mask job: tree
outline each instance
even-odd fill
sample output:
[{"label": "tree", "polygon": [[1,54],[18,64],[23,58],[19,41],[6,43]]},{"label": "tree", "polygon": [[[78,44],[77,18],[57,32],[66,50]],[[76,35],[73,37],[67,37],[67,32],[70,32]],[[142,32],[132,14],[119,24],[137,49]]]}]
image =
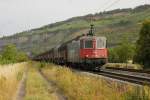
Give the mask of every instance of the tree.
[{"label": "tree", "polygon": [[129,43],[127,40],[123,40],[121,44],[121,45],[118,46],[114,48],[112,48],[108,51],[110,52],[109,61],[115,63],[127,63],[128,60],[132,60],[134,55],[135,50],[135,46],[134,45]]},{"label": "tree", "polygon": [[3,61],[6,60],[13,63],[16,62],[17,56],[17,50],[16,46],[11,44],[12,45],[9,45],[5,46],[2,52],[2,57]]},{"label": "tree", "polygon": [[123,41],[121,45],[121,46],[118,47],[116,53],[117,51],[118,59],[119,57],[119,62],[123,63],[127,63],[128,60],[132,60],[134,55],[134,49],[135,51],[134,47],[135,46],[131,44],[127,41]]},{"label": "tree", "polygon": [[139,39],[137,40],[136,53],[135,57],[134,58],[135,62],[137,62],[144,65],[145,68],[150,67],[150,20],[144,22],[139,35]]},{"label": "tree", "polygon": [[15,45],[11,44],[10,45],[6,45],[3,49],[0,57],[0,63],[3,64],[14,63],[18,62],[27,61],[28,59],[27,55],[23,52],[18,50],[17,49]]},{"label": "tree", "polygon": [[117,49],[117,47],[113,48],[110,48],[109,51],[109,62],[114,63],[120,62],[118,61],[119,59],[116,51]]}]

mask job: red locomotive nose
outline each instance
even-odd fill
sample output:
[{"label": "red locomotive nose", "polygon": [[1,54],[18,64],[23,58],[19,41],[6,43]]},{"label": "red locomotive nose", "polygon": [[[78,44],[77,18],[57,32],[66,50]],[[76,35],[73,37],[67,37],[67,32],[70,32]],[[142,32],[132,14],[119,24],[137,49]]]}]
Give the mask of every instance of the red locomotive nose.
[{"label": "red locomotive nose", "polygon": [[107,43],[105,41],[107,40],[105,38],[93,37],[87,37],[89,38],[85,38],[80,41],[80,47],[81,45],[80,52],[80,58],[84,58],[82,59],[86,58],[93,59],[91,58],[95,59],[96,57],[96,59],[98,58],[102,59],[100,58],[104,59],[102,58],[108,58],[107,55],[108,57],[107,53],[107,49],[105,45]]},{"label": "red locomotive nose", "polygon": [[92,53],[93,55],[97,55],[97,51],[95,50],[93,50]]},{"label": "red locomotive nose", "polygon": [[105,48],[103,49],[80,49],[80,57],[83,58],[107,58],[107,49]]}]

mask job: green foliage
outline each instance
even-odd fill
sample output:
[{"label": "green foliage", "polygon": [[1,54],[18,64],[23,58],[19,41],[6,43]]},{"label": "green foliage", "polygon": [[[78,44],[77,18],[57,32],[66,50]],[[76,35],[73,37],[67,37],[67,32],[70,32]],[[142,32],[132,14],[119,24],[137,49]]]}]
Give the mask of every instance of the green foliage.
[{"label": "green foliage", "polygon": [[150,20],[144,22],[140,32],[140,36],[137,42],[136,53],[135,60],[134,58],[135,62],[137,62],[144,65],[146,67],[150,67]]},{"label": "green foliage", "polygon": [[17,49],[15,45],[9,44],[11,45],[8,45],[4,47],[0,56],[0,63],[2,64],[6,64],[20,62],[26,61],[28,58],[26,54],[18,50]]},{"label": "green foliage", "polygon": [[110,48],[109,51],[109,61],[115,63],[125,63],[129,60],[132,60],[134,55],[135,49],[134,45],[131,44],[127,41],[125,40],[121,43],[122,44],[114,48]]},{"label": "green foliage", "polygon": [[15,62],[17,57],[17,50],[15,46],[16,45],[8,45],[6,46],[5,46],[2,52],[2,59],[5,60],[13,62]]},{"label": "green foliage", "polygon": [[109,51],[109,62],[116,63],[117,63],[119,58],[118,57],[116,50],[116,48],[110,48]]},{"label": "green foliage", "polygon": [[145,88],[140,88],[138,87],[136,88],[132,91],[127,92],[123,97],[126,99],[124,100],[149,100],[149,94],[147,94],[145,90],[143,89]]},{"label": "green foliage", "polygon": [[21,62],[29,60],[28,59],[27,55],[23,52],[20,51],[17,55],[17,62]]}]

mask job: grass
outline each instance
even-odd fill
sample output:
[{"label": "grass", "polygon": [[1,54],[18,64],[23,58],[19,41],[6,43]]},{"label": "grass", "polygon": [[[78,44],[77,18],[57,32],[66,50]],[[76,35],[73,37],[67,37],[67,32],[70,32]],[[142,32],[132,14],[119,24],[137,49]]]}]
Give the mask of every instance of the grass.
[{"label": "grass", "polygon": [[34,67],[36,66],[36,63],[34,66],[31,64],[30,63],[30,67],[29,69],[27,81],[26,86],[26,93],[25,100],[57,100],[57,97],[56,96],[51,89],[46,82],[41,76],[38,72],[38,68]]},{"label": "grass", "polygon": [[22,77],[24,68],[25,68],[26,64],[27,63],[20,63],[20,64],[4,65],[0,67],[0,100],[12,100],[15,95],[15,94],[17,90],[18,84]]},{"label": "grass", "polygon": [[28,66],[28,72],[26,86],[26,94],[24,99],[27,100],[56,100],[59,98],[58,97],[53,89],[43,78],[38,71],[40,67],[42,71],[46,77],[50,80],[55,82],[59,89],[60,88],[64,93],[67,98],[68,96],[68,100],[149,100],[150,98],[150,88],[149,86],[145,86],[141,87],[132,85],[127,83],[119,83],[114,80],[109,80],[102,77],[97,77],[89,75],[76,72],[72,72],[69,68],[63,67],[57,65],[44,63],[37,63],[33,62],[35,63],[24,63],[9,65],[5,65],[0,67],[0,100],[12,100],[16,95],[17,88],[19,83],[22,78],[23,74],[23,71],[26,66]]},{"label": "grass", "polygon": [[146,100],[150,99],[150,88],[148,87],[137,87],[130,84],[124,83],[119,83],[115,81],[109,80],[102,78],[84,75],[81,75],[77,73],[71,71],[69,68],[57,66],[52,64],[47,64],[43,69],[42,67],[42,72],[46,75],[48,79],[53,81],[56,82],[58,87],[62,89],[66,96],[68,96],[68,99],[71,100]]},{"label": "grass", "polygon": [[134,87],[134,90],[132,92],[128,92],[124,95],[124,99],[127,100],[150,100],[150,87],[146,86],[142,86],[144,87]]}]

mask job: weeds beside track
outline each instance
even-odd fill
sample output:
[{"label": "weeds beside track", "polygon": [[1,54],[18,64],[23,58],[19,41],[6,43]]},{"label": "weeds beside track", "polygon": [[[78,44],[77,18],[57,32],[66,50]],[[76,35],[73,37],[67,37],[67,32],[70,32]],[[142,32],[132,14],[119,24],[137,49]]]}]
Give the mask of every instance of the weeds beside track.
[{"label": "weeds beside track", "polygon": [[105,76],[117,79],[126,81],[131,82],[136,84],[145,85],[150,85],[150,76],[149,72],[148,72],[141,70],[129,70],[131,69],[127,70],[129,69],[124,70],[122,69],[104,68],[105,69],[101,69],[101,70],[96,72],[92,72],[92,73]]},{"label": "weeds beside track", "polygon": [[[118,82],[107,79],[107,80],[102,77],[103,78],[96,78],[98,77],[80,75],[72,71],[71,69],[57,65],[50,64],[46,64],[45,67],[42,68],[42,72],[47,78],[48,79],[54,81],[58,87],[62,89],[65,94],[69,99],[70,100],[109,100],[128,100],[126,99],[134,100],[132,99],[137,100],[140,98],[144,98],[139,100],[145,100],[145,98],[149,98],[150,98],[149,92],[146,92],[150,90],[149,87],[146,87],[147,88],[145,92],[144,88],[145,90],[145,86],[138,89],[136,88],[140,88],[137,86],[135,86],[135,87],[130,84],[126,83],[118,83]],[[138,91],[143,91],[141,92],[136,92]]]}]

